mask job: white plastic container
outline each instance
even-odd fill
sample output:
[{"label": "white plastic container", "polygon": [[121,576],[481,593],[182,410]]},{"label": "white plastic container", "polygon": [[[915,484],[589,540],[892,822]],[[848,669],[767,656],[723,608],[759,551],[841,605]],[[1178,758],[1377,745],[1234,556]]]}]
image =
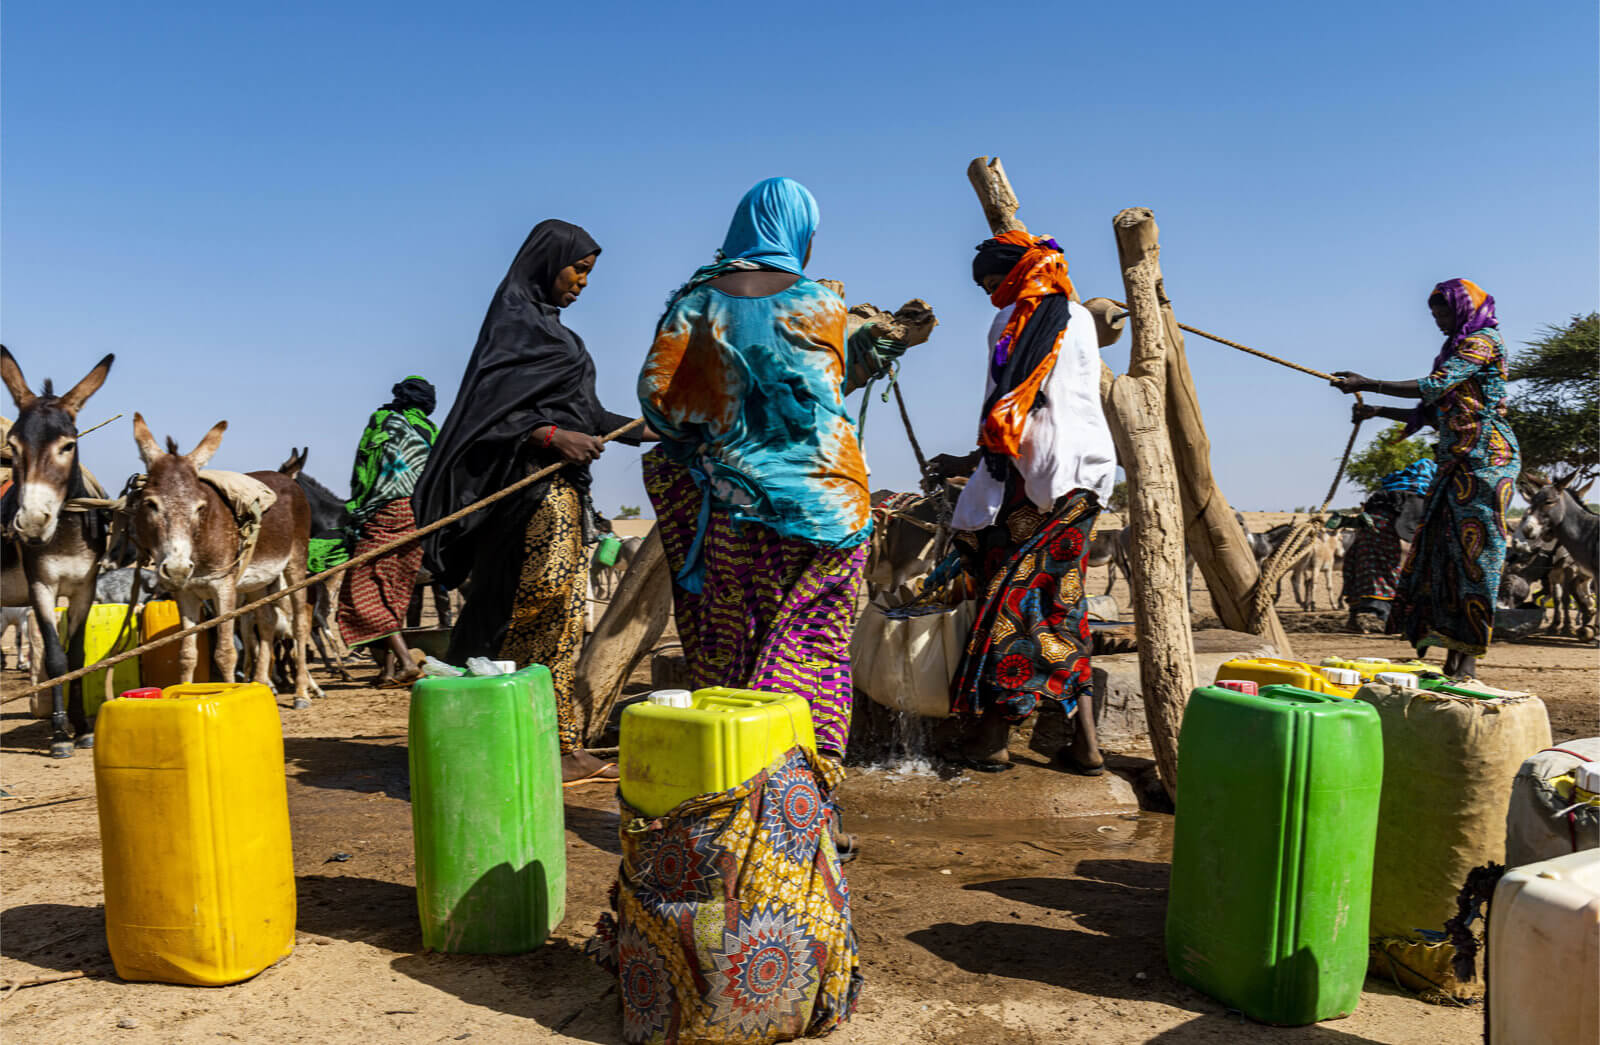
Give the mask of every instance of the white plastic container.
[{"label": "white plastic container", "polygon": [[1600,1041],[1600,920],[1600,850],[1590,849],[1510,870],[1500,879],[1493,897],[1488,937],[1489,1045],[1571,1045]]}]

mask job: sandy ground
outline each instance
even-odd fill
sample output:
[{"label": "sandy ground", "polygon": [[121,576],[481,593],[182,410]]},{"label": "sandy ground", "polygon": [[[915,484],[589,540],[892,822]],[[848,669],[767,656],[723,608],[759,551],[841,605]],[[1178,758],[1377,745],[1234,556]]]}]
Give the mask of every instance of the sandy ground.
[{"label": "sandy ground", "polygon": [[[245,984],[215,989],[124,983],[111,970],[102,924],[101,871],[90,757],[44,758],[48,729],[11,704],[0,717],[0,867],[0,976],[12,982],[82,971],[82,978],[19,990],[0,1001],[0,1029],[7,1042],[432,1042],[621,1041],[615,990],[581,953],[617,867],[615,794],[602,785],[568,791],[566,808],[569,869],[568,917],[544,948],[529,955],[490,958],[424,954],[416,921],[407,773],[405,693],[334,684],[324,677],[330,695],[306,712],[283,711],[299,902],[297,948],[290,957]],[[849,866],[866,986],[856,1019],[831,1037],[839,1043],[1184,1042],[1470,1042],[1481,1035],[1482,1010],[1429,1006],[1373,979],[1352,1017],[1304,1029],[1257,1026],[1176,981],[1166,971],[1161,945],[1172,818],[1138,810],[1118,776],[1087,780],[1050,770],[1018,736],[1018,770],[997,777],[854,771],[843,795],[864,856]],[[1558,739],[1599,734],[1597,651],[1571,639],[1497,647],[1483,665],[1485,681],[1544,695]],[[1301,657],[1402,655],[1395,641],[1298,630],[1292,636]],[[1326,627],[1321,615],[1285,613],[1290,629]],[[1128,750],[1113,762],[1137,771],[1149,752]],[[1203,589],[1195,594],[1197,618],[1210,613]],[[13,692],[21,676],[9,671],[3,681]]]}]

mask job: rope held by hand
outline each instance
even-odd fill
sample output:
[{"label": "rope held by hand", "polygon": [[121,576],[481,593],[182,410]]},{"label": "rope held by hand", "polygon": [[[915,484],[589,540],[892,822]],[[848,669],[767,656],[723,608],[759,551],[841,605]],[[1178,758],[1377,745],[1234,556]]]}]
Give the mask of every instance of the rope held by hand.
[{"label": "rope held by hand", "polygon": [[[1253,614],[1258,622],[1263,621],[1274,606],[1276,589],[1282,578],[1297,564],[1307,551],[1310,538],[1333,499],[1342,480],[1363,421],[1356,420],[1327,494],[1320,507],[1306,520],[1294,524],[1282,542],[1262,564],[1254,591]],[[1332,382],[1337,379],[1333,375],[1248,346],[1183,323],[1176,323],[1180,329],[1294,370]],[[1358,406],[1364,403],[1361,394],[1357,391],[1354,395]],[[1128,309],[1127,304],[1111,301],[1119,308]]]},{"label": "rope held by hand", "polygon": [[[0,704],[12,703],[83,677],[89,674],[230,621],[352,568],[383,556],[501,500],[553,474],[569,462],[561,461],[543,468],[490,495],[383,545],[355,556],[343,563],[219,616],[67,673],[32,686],[19,693],[5,697]],[[641,416],[601,438],[604,444],[614,441],[643,423]]]}]

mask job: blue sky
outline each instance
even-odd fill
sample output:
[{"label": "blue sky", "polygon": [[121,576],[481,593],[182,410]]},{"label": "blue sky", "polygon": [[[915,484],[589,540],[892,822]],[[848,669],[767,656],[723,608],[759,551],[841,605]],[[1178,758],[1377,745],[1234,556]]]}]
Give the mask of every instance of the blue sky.
[{"label": "blue sky", "polygon": [[[849,297],[892,308],[913,295],[932,302],[943,324],[907,361],[902,382],[928,452],[970,449],[982,387],[982,338],[992,311],[967,274],[972,248],[987,232],[963,172],[974,155],[1002,156],[1024,205],[1019,217],[1064,244],[1082,295],[1121,297],[1111,219],[1123,206],[1151,206],[1161,227],[1166,284],[1180,320],[1325,370],[1348,368],[1387,378],[1419,377],[1438,346],[1424,298],[1435,281],[1467,275],[1494,293],[1511,344],[1597,306],[1600,290],[1597,23],[1595,5],[1566,2],[1281,4],[979,5],[542,4],[116,4],[13,2],[4,7],[0,189],[0,334],[33,382],[72,383],[108,350],[119,360],[82,421],[138,410],[188,450],[216,419],[231,421],[217,467],[274,468],[294,445],[311,445],[309,471],[342,492],[365,416],[406,373],[428,374],[447,408],[491,294],[531,224],[551,215],[584,224],[606,249],[588,291],[566,317],[595,354],[606,405],[632,414],[634,378],[665,295],[718,246],[734,202],[759,177],[789,174],[813,189],[824,215],[810,274],[845,280]],[[1276,510],[1319,501],[1348,431],[1348,400],[1312,379],[1190,337],[1189,346],[1222,489],[1239,508]],[[912,488],[916,472],[891,404],[874,403],[867,447],[875,487]],[[618,447],[595,468],[601,508],[645,503],[636,452]],[[85,463],[109,481],[138,468],[128,418],[84,440]],[[1106,352],[1112,367],[1126,367],[1126,340]]]}]

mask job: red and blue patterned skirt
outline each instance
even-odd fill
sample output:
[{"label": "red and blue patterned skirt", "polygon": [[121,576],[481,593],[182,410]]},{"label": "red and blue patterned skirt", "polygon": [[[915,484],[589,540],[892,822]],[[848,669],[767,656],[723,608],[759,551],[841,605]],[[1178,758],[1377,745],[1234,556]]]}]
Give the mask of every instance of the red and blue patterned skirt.
[{"label": "red and blue patterned skirt", "polygon": [[1036,709],[1041,699],[1058,701],[1069,714],[1075,711],[1080,695],[1092,692],[1091,639],[1083,583],[1090,538],[1101,507],[1095,493],[1076,489],[1043,512],[1029,500],[1014,472],[995,523],[981,531],[957,534],[957,543],[980,593],[974,627],[952,685],[952,713],[978,715],[993,709],[1012,722],[1023,720]]}]

